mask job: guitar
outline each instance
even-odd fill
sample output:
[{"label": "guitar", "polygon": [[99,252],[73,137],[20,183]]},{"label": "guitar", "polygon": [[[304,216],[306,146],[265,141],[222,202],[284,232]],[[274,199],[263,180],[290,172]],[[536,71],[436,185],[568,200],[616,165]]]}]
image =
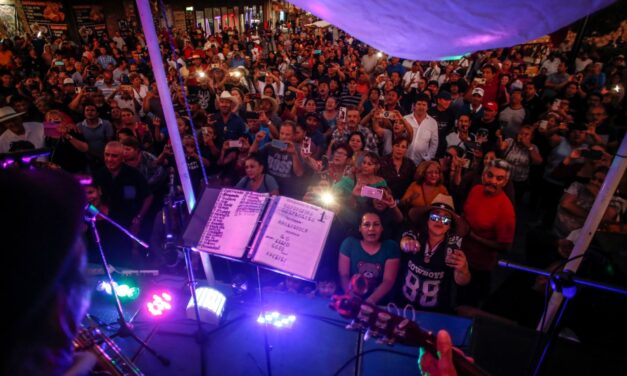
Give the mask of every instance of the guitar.
[{"label": "guitar", "polygon": [[[408,346],[414,346],[423,348],[437,358],[436,338],[433,334],[422,329],[418,324],[411,320],[391,313],[363,300],[360,296],[365,292],[365,278],[359,274],[354,276],[351,282],[351,292],[345,295],[334,295],[329,306],[342,316],[353,320],[347,329],[359,330],[366,329],[365,339],[373,338],[382,343],[390,345],[397,343]],[[488,376],[486,372],[470,361],[460,352],[453,350],[452,357],[455,368],[460,376]]]}]

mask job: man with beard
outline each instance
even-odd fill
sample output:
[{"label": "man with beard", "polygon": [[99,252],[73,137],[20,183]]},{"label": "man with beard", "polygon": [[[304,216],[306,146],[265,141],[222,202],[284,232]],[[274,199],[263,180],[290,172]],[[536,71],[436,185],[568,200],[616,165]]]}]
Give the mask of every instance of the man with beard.
[{"label": "man with beard", "polygon": [[239,105],[239,101],[227,91],[223,91],[219,98],[219,112],[213,115],[215,130],[216,128],[217,143],[221,148],[222,143],[227,140],[237,140],[245,134],[246,126],[243,120],[234,112],[235,108]]},{"label": "man with beard", "polygon": [[464,242],[464,248],[470,267],[472,278],[471,283],[460,288],[458,296],[458,304],[476,306],[490,293],[492,271],[496,265],[498,252],[503,252],[510,248],[514,239],[516,219],[513,205],[503,190],[510,177],[510,165],[504,160],[497,159],[485,165],[482,177],[482,184],[475,185],[471,190],[463,206],[464,216],[470,227],[470,231]]}]

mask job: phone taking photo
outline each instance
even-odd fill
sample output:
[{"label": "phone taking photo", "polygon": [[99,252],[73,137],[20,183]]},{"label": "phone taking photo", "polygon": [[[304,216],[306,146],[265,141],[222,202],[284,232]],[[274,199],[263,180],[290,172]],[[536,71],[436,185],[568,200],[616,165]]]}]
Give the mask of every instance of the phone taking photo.
[{"label": "phone taking photo", "polygon": [[228,142],[229,149],[230,148],[239,148],[243,146],[243,144],[241,140],[231,140],[226,142]]},{"label": "phone taking photo", "polygon": [[581,157],[591,160],[600,160],[603,156],[603,152],[600,150],[592,150],[586,149],[588,150],[582,150],[581,153]]},{"label": "phone taking photo", "polygon": [[310,155],[311,153],[311,143],[312,141],[310,137],[305,137],[302,144],[301,153],[304,155]]},{"label": "phone taking photo", "polygon": [[273,147],[283,151],[287,150],[288,146],[289,145],[285,142],[278,140],[277,141],[276,139],[271,141],[271,144]]},{"label": "phone taking photo", "polygon": [[347,108],[345,107],[340,107],[338,113],[338,120],[344,122],[346,122],[347,118]]},{"label": "phone taking photo", "polygon": [[363,186],[361,190],[361,196],[364,197],[372,198],[374,199],[381,200],[383,197],[384,190],[379,188],[375,188],[368,186]]}]

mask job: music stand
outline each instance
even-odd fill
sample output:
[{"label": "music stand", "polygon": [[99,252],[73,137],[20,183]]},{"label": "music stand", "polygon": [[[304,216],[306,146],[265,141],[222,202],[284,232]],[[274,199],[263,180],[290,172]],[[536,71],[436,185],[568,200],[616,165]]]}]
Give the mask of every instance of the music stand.
[{"label": "music stand", "polygon": [[[192,213],[183,237],[183,243],[188,248],[195,249],[218,257],[256,266],[260,305],[264,304],[260,267],[281,274],[312,281],[318,268],[324,246],[333,217],[333,212],[287,197],[273,196],[232,188],[216,189],[207,188],[204,192],[199,203]],[[267,369],[268,376],[272,375],[270,356],[271,347],[268,342],[268,322],[264,320],[264,335]]]},{"label": "music stand", "polygon": [[113,278],[109,269],[107,260],[102,245],[99,232],[96,226],[96,218],[99,217],[105,220],[111,224],[146,249],[148,245],[135,236],[129,231],[109,217],[100,212],[95,206],[88,204],[85,209],[85,220],[89,222],[99,253],[101,263],[107,277],[108,282],[110,283],[115,301],[115,307],[118,315],[117,322],[119,326],[118,330],[110,338],[118,336],[122,338],[131,337],[143,348],[158,359],[164,366],[169,366],[170,360],[159,354],[145,342],[136,335],[133,331],[132,325],[125,318],[121,303],[116,291]]}]

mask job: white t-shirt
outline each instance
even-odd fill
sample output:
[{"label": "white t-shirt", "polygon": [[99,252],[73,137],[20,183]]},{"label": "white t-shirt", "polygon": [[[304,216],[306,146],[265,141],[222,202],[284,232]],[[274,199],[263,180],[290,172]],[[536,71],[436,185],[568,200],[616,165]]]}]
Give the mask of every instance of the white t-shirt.
[{"label": "white t-shirt", "polygon": [[0,153],[5,153],[9,152],[12,143],[18,141],[30,141],[35,147],[37,149],[44,147],[44,131],[43,124],[38,122],[24,122],[23,125],[25,129],[25,133],[21,135],[17,135],[10,130],[6,130],[0,137]]},{"label": "white t-shirt", "polygon": [[419,71],[415,72],[410,71],[409,69],[404,75],[402,79],[403,83],[403,88],[404,88],[413,80],[415,81],[411,84],[410,88],[417,88],[418,86],[418,81],[420,80],[421,76]]}]

